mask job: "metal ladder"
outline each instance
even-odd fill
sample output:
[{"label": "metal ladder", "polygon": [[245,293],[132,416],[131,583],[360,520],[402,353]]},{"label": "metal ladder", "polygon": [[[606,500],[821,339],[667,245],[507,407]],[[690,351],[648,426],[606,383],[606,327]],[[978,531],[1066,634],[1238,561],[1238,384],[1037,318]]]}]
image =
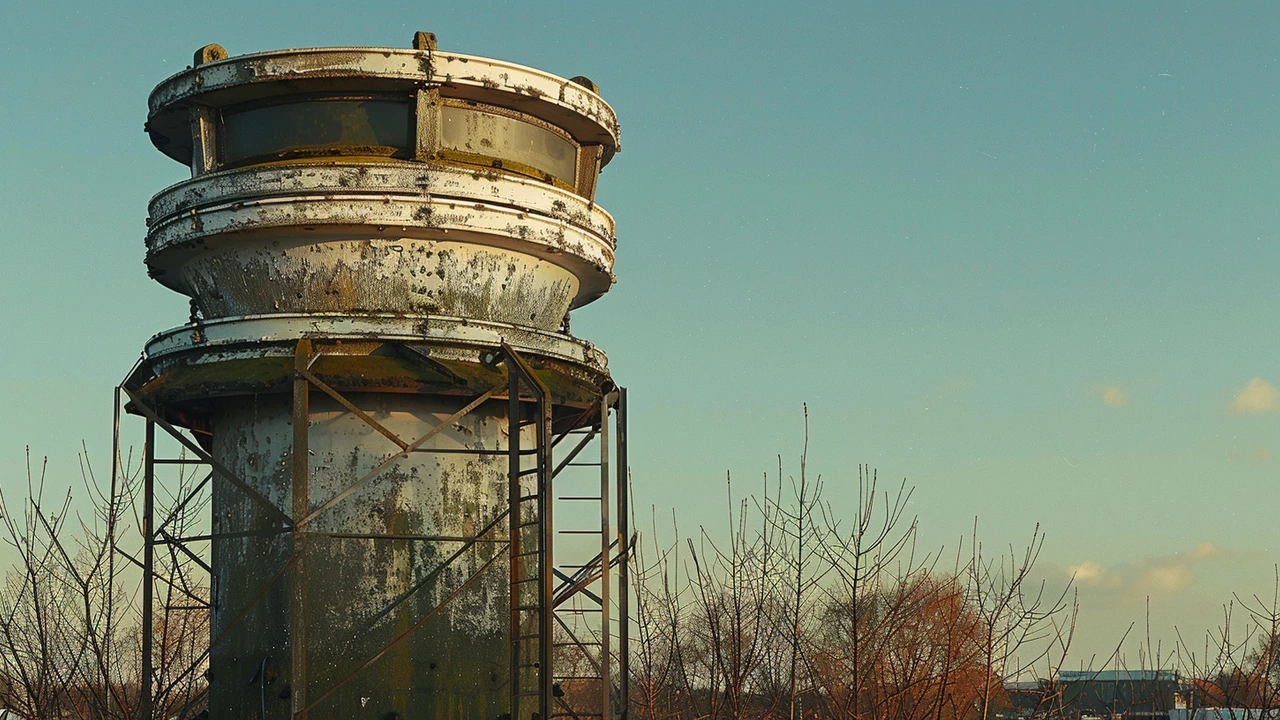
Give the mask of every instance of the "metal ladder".
[{"label": "metal ladder", "polygon": [[[590,408],[553,438],[552,394],[511,347],[503,345],[508,374],[509,465],[508,476],[510,579],[510,720],[550,720],[554,718],[625,720],[627,688],[627,623],[618,623],[618,688],[614,688],[611,573],[616,565],[621,592],[618,601],[620,615],[626,613],[627,560],[622,542],[626,531],[625,472],[617,475],[620,522],[616,527],[610,521],[611,484],[610,410],[618,405],[618,465],[625,468],[625,390],[616,389],[601,396],[593,413]],[[600,526],[589,529],[566,529],[553,534],[555,502],[598,502]],[[574,466],[599,468],[599,488],[557,498],[553,481],[565,469]],[[595,536],[597,551],[586,550],[584,562],[557,565],[557,536]],[[557,464],[552,448],[573,435],[582,437]],[[593,439],[599,442],[599,462],[574,461]],[[556,652],[579,661],[556,674]],[[533,447],[522,451],[530,425],[535,429]],[[577,601],[585,598],[589,607],[581,607]],[[529,391],[522,401],[521,386]],[[579,556],[585,554],[580,544],[576,549]]]},{"label": "metal ladder", "polygon": [[[558,691],[551,718],[614,720],[616,702],[613,695],[610,567],[617,543],[610,520],[610,490],[611,480],[609,411],[614,397],[607,395],[600,400],[598,424],[580,433],[584,437],[556,464],[553,477],[568,467],[593,467],[599,470],[599,487],[576,494],[556,497],[561,502],[598,504],[600,526],[589,529],[562,529],[556,536],[595,536],[595,549],[574,563],[556,565],[556,591],[552,599],[555,628],[554,648],[576,662],[564,671],[555,672],[553,690]],[[599,446],[599,461],[582,461],[577,458],[593,439]],[[570,553],[557,551],[556,557],[567,557]],[[578,546],[577,555],[585,552]]]},{"label": "metal ladder", "polygon": [[[511,720],[544,720],[550,717],[552,682],[548,672],[552,647],[542,640],[550,635],[553,620],[549,611],[552,591],[551,573],[546,571],[553,563],[549,530],[552,526],[551,487],[551,396],[546,387],[514,350],[504,345],[508,377],[508,411],[509,457],[508,478],[510,578],[510,643],[509,680]],[[532,467],[525,467],[528,454],[521,451],[522,431],[532,424],[535,430]],[[534,396],[532,419],[526,417],[529,404],[521,401],[521,385]]]}]

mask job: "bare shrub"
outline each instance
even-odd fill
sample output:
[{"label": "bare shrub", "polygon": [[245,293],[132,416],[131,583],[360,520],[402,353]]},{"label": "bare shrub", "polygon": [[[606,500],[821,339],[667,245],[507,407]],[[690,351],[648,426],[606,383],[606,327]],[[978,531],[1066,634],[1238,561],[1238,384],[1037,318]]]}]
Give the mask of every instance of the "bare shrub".
[{"label": "bare shrub", "polygon": [[[88,518],[74,512],[72,490],[53,493],[46,483],[47,458],[34,471],[28,453],[27,494],[17,502],[0,492],[0,534],[16,554],[17,563],[7,571],[0,592],[0,705],[29,718],[82,718],[131,720],[144,713],[141,653],[143,629],[137,589],[142,581],[139,561],[126,545],[140,546],[137,517],[140,483],[138,470],[116,467],[105,490],[100,487],[85,453],[81,455],[82,485],[93,511]],[[162,586],[152,631],[158,670],[150,698],[155,717],[172,717],[196,710],[204,681],[202,670],[175,677],[193,663],[197,665],[208,639],[207,589],[193,576],[194,562],[167,545],[160,555],[152,581]],[[195,508],[185,508],[170,517],[170,531],[182,534]],[[189,477],[178,483],[179,493],[189,485]]]}]

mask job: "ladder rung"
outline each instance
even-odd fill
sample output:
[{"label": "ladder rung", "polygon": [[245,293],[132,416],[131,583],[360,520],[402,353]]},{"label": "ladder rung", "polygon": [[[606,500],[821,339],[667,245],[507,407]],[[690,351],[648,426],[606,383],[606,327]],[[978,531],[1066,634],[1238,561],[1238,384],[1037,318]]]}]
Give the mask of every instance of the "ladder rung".
[{"label": "ladder rung", "polygon": [[566,609],[558,609],[553,612],[565,614],[601,613],[601,608],[568,608]]},{"label": "ladder rung", "polygon": [[539,499],[540,495],[536,494],[521,496],[518,501],[523,502],[531,500]]},{"label": "ladder rung", "polygon": [[570,467],[598,467],[602,464],[598,462],[572,462],[567,465]]},{"label": "ladder rung", "polygon": [[537,611],[542,609],[538,606],[534,605],[535,606],[517,606],[510,609],[516,611]]},{"label": "ladder rung", "polygon": [[515,638],[518,642],[519,641],[531,639],[536,639],[540,638],[540,634],[533,634],[531,635],[522,635]]},{"label": "ladder rung", "polygon": [[558,533],[561,534],[588,535],[597,535],[604,531],[601,530],[559,530]]},{"label": "ladder rung", "polygon": [[562,496],[557,499],[563,501],[584,501],[588,500],[593,501],[599,501],[603,498],[599,496]]},{"label": "ladder rung", "polygon": [[599,680],[602,679],[598,676],[555,676],[555,679],[560,680]]},{"label": "ladder rung", "polygon": [[538,521],[532,521],[534,522],[522,523],[516,526],[522,528],[524,527],[539,526],[542,524]]},{"label": "ladder rung", "polygon": [[539,472],[539,468],[532,468],[524,471],[520,471],[517,476],[521,477],[533,474]]},{"label": "ladder rung", "polygon": [[542,579],[538,577],[532,578],[526,578],[513,581],[515,583],[521,583],[536,582]]},{"label": "ladder rung", "polygon": [[553,643],[554,646],[559,647],[573,647],[583,645],[599,646],[601,643],[597,641],[583,641],[581,642]]}]

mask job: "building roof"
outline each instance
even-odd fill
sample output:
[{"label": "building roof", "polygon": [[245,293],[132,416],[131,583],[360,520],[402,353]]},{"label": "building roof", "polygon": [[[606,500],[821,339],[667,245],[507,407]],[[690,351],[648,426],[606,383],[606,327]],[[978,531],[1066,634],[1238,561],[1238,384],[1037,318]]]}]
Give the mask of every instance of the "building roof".
[{"label": "building roof", "polygon": [[1159,670],[1147,670],[1133,671],[1129,670],[1109,671],[1064,671],[1058,671],[1057,678],[1059,682],[1073,683],[1082,682],[1098,682],[1107,683],[1128,682],[1179,681],[1180,677],[1176,672]]}]

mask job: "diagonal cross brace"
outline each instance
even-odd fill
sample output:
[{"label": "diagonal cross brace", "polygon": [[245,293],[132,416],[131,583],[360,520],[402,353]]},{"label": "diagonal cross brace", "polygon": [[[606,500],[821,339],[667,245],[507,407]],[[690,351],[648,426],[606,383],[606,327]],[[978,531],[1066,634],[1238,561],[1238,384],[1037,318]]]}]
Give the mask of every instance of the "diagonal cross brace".
[{"label": "diagonal cross brace", "polygon": [[353,413],[372,428],[400,447],[402,451],[409,451],[409,445],[403,441],[394,433],[379,423],[309,371],[302,367],[298,367],[296,371],[302,378],[338,402],[349,411]]},{"label": "diagonal cross brace", "polygon": [[187,676],[199,668],[211,654],[213,648],[217,645],[226,637],[229,630],[248,613],[267,592],[286,572],[294,564],[298,557],[295,552],[282,566],[259,590],[257,594],[244,606],[209,644],[197,659],[173,679],[163,691],[162,694],[168,693],[174,688]]},{"label": "diagonal cross brace", "polygon": [[481,577],[485,572],[502,554],[500,552],[495,554],[483,564],[446,597],[401,634],[350,673],[318,698],[302,709],[300,715],[303,716],[367,668],[372,665],[411,634],[420,628],[441,610],[448,605],[474,582]]},{"label": "diagonal cross brace", "polygon": [[402,452],[392,455],[368,473],[297,522],[298,527],[304,527],[322,513],[353,493],[402,458],[408,457],[408,454],[442,431],[452,426],[458,421],[505,388],[505,383],[492,388],[478,397],[415,441],[405,446]]},{"label": "diagonal cross brace", "polygon": [[[554,569],[553,571],[557,577],[563,581],[562,587],[572,586],[576,582],[574,578],[558,569]],[[579,591],[587,596],[598,604],[603,605],[603,601],[600,596],[594,593],[585,587],[582,587]],[[599,561],[598,555],[595,562]]]},{"label": "diagonal cross brace", "polygon": [[166,519],[155,532],[160,533],[164,532],[168,525],[176,519],[182,511],[212,479],[214,473],[210,472],[177,506],[175,506]]},{"label": "diagonal cross brace", "polygon": [[[597,553],[593,560],[573,575],[574,581],[567,580],[561,583],[555,594],[554,607],[558,607],[574,595],[584,591],[589,585],[600,577],[601,573],[599,565],[601,561],[601,554]],[[609,565],[610,569],[616,567],[627,558],[634,549],[639,535],[633,535],[628,547],[622,548],[620,552],[611,558]],[[616,540],[609,546],[612,548],[618,545]],[[563,575],[558,571],[556,575]]]},{"label": "diagonal cross brace", "polygon": [[239,478],[229,469],[214,458],[200,446],[183,435],[149,406],[132,390],[127,385],[120,386],[143,415],[154,422],[180,443],[196,454],[199,458],[208,464],[234,486],[246,494],[255,502],[261,506],[275,519],[287,526],[292,526],[292,520],[268,499]]},{"label": "diagonal cross brace", "polygon": [[595,438],[598,432],[593,430],[589,433],[585,434],[582,439],[555,468],[552,472],[552,478],[557,477],[564,468],[568,466],[581,452],[586,447],[589,442]]},{"label": "diagonal cross brace", "polygon": [[510,361],[508,365],[509,371],[514,369],[523,381],[527,383],[539,396],[550,402],[551,396],[550,391],[542,380],[536,376],[531,366],[511,346],[504,342],[501,346],[504,352],[504,356]]},{"label": "diagonal cross brace", "polygon": [[479,532],[470,538],[444,561],[395,599],[385,608],[376,614],[368,624],[366,628],[370,629],[384,617],[393,611],[397,606],[434,580],[468,550],[497,527],[499,523],[508,516],[508,511],[504,510],[500,513]]}]

